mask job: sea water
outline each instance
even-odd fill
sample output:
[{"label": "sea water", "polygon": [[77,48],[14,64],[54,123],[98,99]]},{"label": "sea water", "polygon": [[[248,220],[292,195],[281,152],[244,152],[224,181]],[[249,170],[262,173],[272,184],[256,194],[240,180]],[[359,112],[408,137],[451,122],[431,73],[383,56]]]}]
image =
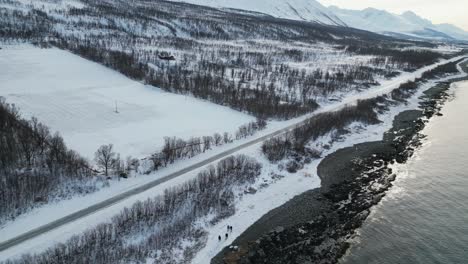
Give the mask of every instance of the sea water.
[{"label": "sea water", "polygon": [[424,144],[407,163],[398,167],[397,179],[387,195],[378,206],[374,207],[370,216],[361,228],[347,255],[342,259],[341,263],[349,264],[362,263],[395,264],[418,263],[430,264],[435,263],[468,263],[468,82],[458,82],[451,88],[454,97],[446,103],[442,110],[443,116],[437,116],[430,120],[423,132],[427,137],[423,140]]}]

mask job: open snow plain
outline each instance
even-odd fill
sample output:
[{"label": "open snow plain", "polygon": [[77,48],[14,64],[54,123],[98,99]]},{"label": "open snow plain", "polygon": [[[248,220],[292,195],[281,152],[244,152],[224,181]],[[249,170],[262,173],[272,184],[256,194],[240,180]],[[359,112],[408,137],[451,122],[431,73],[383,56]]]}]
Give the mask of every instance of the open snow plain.
[{"label": "open snow plain", "polygon": [[68,146],[91,160],[99,145],[113,143],[117,152],[124,156],[144,157],[161,148],[165,136],[174,136],[186,139],[192,136],[206,136],[214,133],[233,132],[241,125],[254,120],[251,116],[211,103],[191,97],[164,92],[160,89],[137,82],[101,65],[89,61],[65,51],[54,48],[50,49],[42,49],[28,45],[4,46],[0,53],[0,95],[6,98],[7,102],[16,104],[26,118],[34,116],[54,130],[62,134]]}]

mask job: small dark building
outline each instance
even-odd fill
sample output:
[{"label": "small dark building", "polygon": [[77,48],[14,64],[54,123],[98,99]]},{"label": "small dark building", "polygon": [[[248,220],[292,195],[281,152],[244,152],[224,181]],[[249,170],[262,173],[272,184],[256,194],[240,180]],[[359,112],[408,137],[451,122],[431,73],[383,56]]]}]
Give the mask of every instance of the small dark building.
[{"label": "small dark building", "polygon": [[159,59],[164,60],[170,61],[174,61],[175,59],[176,58],[172,55],[166,52],[163,52],[158,55]]}]

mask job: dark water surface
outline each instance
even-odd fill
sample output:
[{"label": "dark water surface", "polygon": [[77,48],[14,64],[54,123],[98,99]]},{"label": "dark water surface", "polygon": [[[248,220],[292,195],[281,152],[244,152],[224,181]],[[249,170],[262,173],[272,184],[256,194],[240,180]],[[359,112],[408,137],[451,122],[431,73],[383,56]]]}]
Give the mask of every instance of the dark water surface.
[{"label": "dark water surface", "polygon": [[427,137],[424,145],[408,163],[402,166],[394,185],[384,200],[378,205],[360,230],[359,235],[348,254],[341,262],[345,264],[366,263],[391,264],[422,263],[426,264],[439,263],[468,263],[468,82],[459,82],[452,91],[456,98],[446,103],[442,111],[444,117],[434,117],[423,131]]}]

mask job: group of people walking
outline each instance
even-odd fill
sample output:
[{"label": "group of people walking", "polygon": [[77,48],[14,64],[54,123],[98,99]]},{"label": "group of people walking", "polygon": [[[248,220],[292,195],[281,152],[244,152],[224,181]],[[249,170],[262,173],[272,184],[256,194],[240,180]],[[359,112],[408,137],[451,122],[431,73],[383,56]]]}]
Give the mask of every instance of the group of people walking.
[{"label": "group of people walking", "polygon": [[[229,233],[232,233],[233,227],[229,225],[227,227],[227,232],[225,234],[225,240],[227,240],[229,236]],[[220,241],[221,241],[222,238],[220,234],[218,237],[219,242]]]}]

